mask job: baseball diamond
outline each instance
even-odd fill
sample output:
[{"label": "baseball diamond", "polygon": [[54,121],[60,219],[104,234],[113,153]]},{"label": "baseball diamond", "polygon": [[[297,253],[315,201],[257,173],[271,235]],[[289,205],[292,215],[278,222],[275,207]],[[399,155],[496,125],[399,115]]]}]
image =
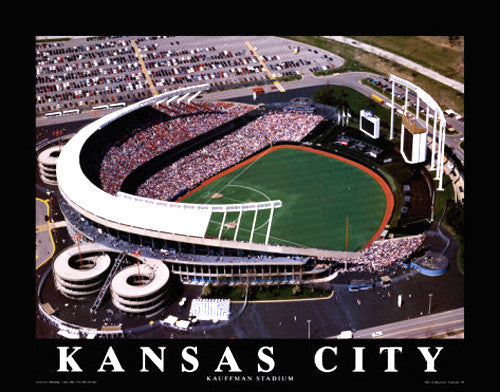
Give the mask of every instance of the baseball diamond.
[{"label": "baseball diamond", "polygon": [[[283,206],[275,210],[269,243],[329,249],[358,250],[368,245],[384,228],[391,214],[394,202],[392,194],[386,184],[377,174],[365,167],[345,158],[329,153],[303,146],[281,145],[275,146],[208,180],[184,197],[183,202],[206,204],[243,203],[256,200],[261,201],[279,199],[283,201]],[[254,211],[244,211],[242,215],[237,240],[242,241],[249,241],[254,215]],[[258,213],[253,241],[264,242],[270,210]],[[213,213],[205,235],[217,237],[223,213]],[[233,239],[235,226],[223,231],[222,238]],[[346,249],[346,222],[348,216],[349,222],[348,249]],[[238,212],[232,212],[231,216],[226,216],[226,221],[238,218]],[[215,193],[224,195],[216,199],[211,196]]]}]

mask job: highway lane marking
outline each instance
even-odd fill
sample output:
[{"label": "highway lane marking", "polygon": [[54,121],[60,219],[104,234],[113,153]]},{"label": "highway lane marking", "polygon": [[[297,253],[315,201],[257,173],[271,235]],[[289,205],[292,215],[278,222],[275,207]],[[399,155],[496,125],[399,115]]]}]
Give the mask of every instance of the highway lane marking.
[{"label": "highway lane marking", "polygon": [[454,320],[447,322],[435,324],[425,325],[421,327],[416,328],[408,329],[402,331],[385,334],[387,333],[383,333],[380,337],[374,337],[377,339],[382,338],[387,338],[387,336],[402,334],[419,330],[429,328],[436,327],[444,325],[456,323],[462,321],[463,323],[464,319],[463,318],[461,319]]},{"label": "highway lane marking", "polygon": [[[459,309],[450,310],[430,315],[423,316],[411,320],[413,324],[422,324],[430,322],[434,322],[448,318],[453,317],[463,316],[463,308]],[[360,331],[357,337],[369,336],[376,331],[382,330],[384,327],[384,325],[379,325],[379,326],[367,328],[362,332]],[[390,324],[386,324],[386,327],[388,330],[398,328],[394,326],[395,324],[402,325],[406,322],[411,321],[410,320],[403,320],[395,322]]]}]

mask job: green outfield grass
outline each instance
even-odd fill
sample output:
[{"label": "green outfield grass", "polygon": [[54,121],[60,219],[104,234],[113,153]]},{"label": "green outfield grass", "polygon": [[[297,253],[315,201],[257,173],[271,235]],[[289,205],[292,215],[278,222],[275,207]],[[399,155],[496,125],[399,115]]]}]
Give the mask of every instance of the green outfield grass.
[{"label": "green outfield grass", "polygon": [[[338,250],[346,250],[346,222],[348,216],[348,251],[355,251],[364,247],[385,224],[388,201],[383,189],[373,176],[347,162],[307,150],[292,148],[277,148],[255,160],[244,163],[235,169],[219,176],[211,182],[198,188],[181,201],[184,202],[206,204],[224,204],[273,200],[281,200],[283,204],[282,208],[275,209],[271,228],[269,244],[299,246]],[[264,242],[270,210],[258,211],[253,242]],[[243,212],[236,240],[248,242],[254,216],[254,211]],[[205,236],[218,237],[223,213],[212,213],[211,220]],[[234,239],[236,228],[224,227],[222,234],[223,239]],[[231,212],[226,215],[226,223],[237,220],[239,212]],[[220,198],[211,198],[216,193],[222,194]]]}]

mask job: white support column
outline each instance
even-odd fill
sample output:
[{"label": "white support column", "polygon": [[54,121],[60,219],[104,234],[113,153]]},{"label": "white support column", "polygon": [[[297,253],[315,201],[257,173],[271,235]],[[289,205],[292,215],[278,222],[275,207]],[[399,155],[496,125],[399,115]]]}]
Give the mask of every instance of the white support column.
[{"label": "white support column", "polygon": [[427,105],[426,110],[426,116],[425,120],[426,124],[425,126],[426,132],[426,148],[428,145],[428,140],[429,130],[428,132],[429,124],[429,108]]},{"label": "white support column", "polygon": [[233,240],[237,241],[236,240],[239,229],[239,227],[241,219],[242,211],[241,206],[240,209],[238,218],[237,223],[237,224]]},{"label": "white support column", "polygon": [[219,233],[218,238],[220,241],[221,236],[225,221],[226,217],[226,215],[227,211],[224,211],[223,220],[222,220]]},{"label": "white support column", "polygon": [[269,238],[270,234],[270,231],[272,223],[274,208],[273,206],[271,209],[270,217],[269,219],[268,226],[266,236],[265,243],[267,246]]},{"label": "white support column", "polygon": [[430,170],[435,170],[435,164],[436,146],[436,142],[437,122],[437,112],[438,111],[434,110],[434,114],[433,131],[432,141],[431,156],[431,163]]},{"label": "white support column", "polygon": [[177,104],[178,104],[188,96],[190,95],[190,93],[186,93],[177,100]]},{"label": "white support column", "polygon": [[440,160],[441,164],[439,170],[439,184],[437,189],[440,190],[444,190],[443,186],[444,166],[444,157],[445,137],[445,127],[444,125],[440,128],[442,128],[442,142],[440,154]]},{"label": "white support column", "polygon": [[167,106],[176,98],[179,96],[177,95],[175,95],[173,96],[166,101]]},{"label": "white support column", "polygon": [[427,105],[426,110],[426,132],[428,132],[428,126],[429,112],[429,108]]},{"label": "white support column", "polygon": [[441,121],[440,121],[438,145],[437,152],[437,168],[436,173],[435,180],[438,180],[439,178],[439,172],[441,164],[441,153],[440,155],[442,142],[443,136],[442,138],[443,132],[442,133],[443,125]]},{"label": "white support column", "polygon": [[195,99],[201,92],[202,91],[198,91],[188,99],[187,102],[189,104],[191,103],[193,99]]},{"label": "white support column", "polygon": [[419,120],[420,110],[420,100],[417,94],[416,112],[416,119]]},{"label": "white support column", "polygon": [[392,88],[391,107],[391,111],[390,130],[390,140],[394,139],[393,138],[394,120],[394,109],[395,101],[394,96],[395,86],[395,82],[393,79],[392,84]]},{"label": "white support column", "polygon": [[406,86],[405,94],[404,111],[404,115],[406,115],[407,109],[408,92],[408,87]]},{"label": "white support column", "polygon": [[256,221],[258,210],[257,208],[254,212],[254,217],[252,225],[251,234],[250,233],[250,238],[249,242],[251,243],[253,239],[254,232]]}]

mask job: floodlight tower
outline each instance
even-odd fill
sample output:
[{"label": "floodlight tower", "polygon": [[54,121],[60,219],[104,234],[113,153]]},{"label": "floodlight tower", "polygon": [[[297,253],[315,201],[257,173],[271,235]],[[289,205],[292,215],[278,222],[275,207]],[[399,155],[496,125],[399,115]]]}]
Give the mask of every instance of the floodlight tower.
[{"label": "floodlight tower", "polygon": [[[427,138],[429,130],[429,123],[430,111],[433,111],[433,121],[430,170],[436,170],[435,180],[439,181],[437,190],[444,190],[442,185],[443,181],[444,161],[445,132],[446,122],[442,110],[432,97],[419,87],[408,81],[391,74],[390,79],[392,82],[392,97],[390,129],[390,139],[393,139],[394,119],[394,112],[395,106],[394,102],[395,86],[396,83],[405,88],[405,96],[401,134],[401,153],[406,162],[413,164],[426,161],[426,152]],[[414,116],[407,111],[409,89],[416,97],[416,114]],[[419,118],[420,109],[420,100],[426,104],[426,111],[425,126]],[[436,138],[438,135],[437,146],[436,145]]]},{"label": "floodlight tower", "polygon": [[131,251],[131,255],[135,257],[137,262],[137,267],[139,280],[139,284],[142,284],[142,281],[140,271],[140,261],[139,257],[141,256],[143,252],[141,250],[137,249],[136,251],[132,252]]},{"label": "floodlight tower", "polygon": [[60,137],[62,136],[63,132],[62,130],[55,130],[57,131],[53,131],[52,134],[58,138],[57,141],[58,141],[59,153],[61,150],[61,146]]},{"label": "floodlight tower", "polygon": [[73,240],[77,243],[78,250],[79,252],[79,256],[80,268],[83,269],[83,265],[81,257],[80,240],[84,238],[82,234],[78,233],[77,233],[72,236]]}]

